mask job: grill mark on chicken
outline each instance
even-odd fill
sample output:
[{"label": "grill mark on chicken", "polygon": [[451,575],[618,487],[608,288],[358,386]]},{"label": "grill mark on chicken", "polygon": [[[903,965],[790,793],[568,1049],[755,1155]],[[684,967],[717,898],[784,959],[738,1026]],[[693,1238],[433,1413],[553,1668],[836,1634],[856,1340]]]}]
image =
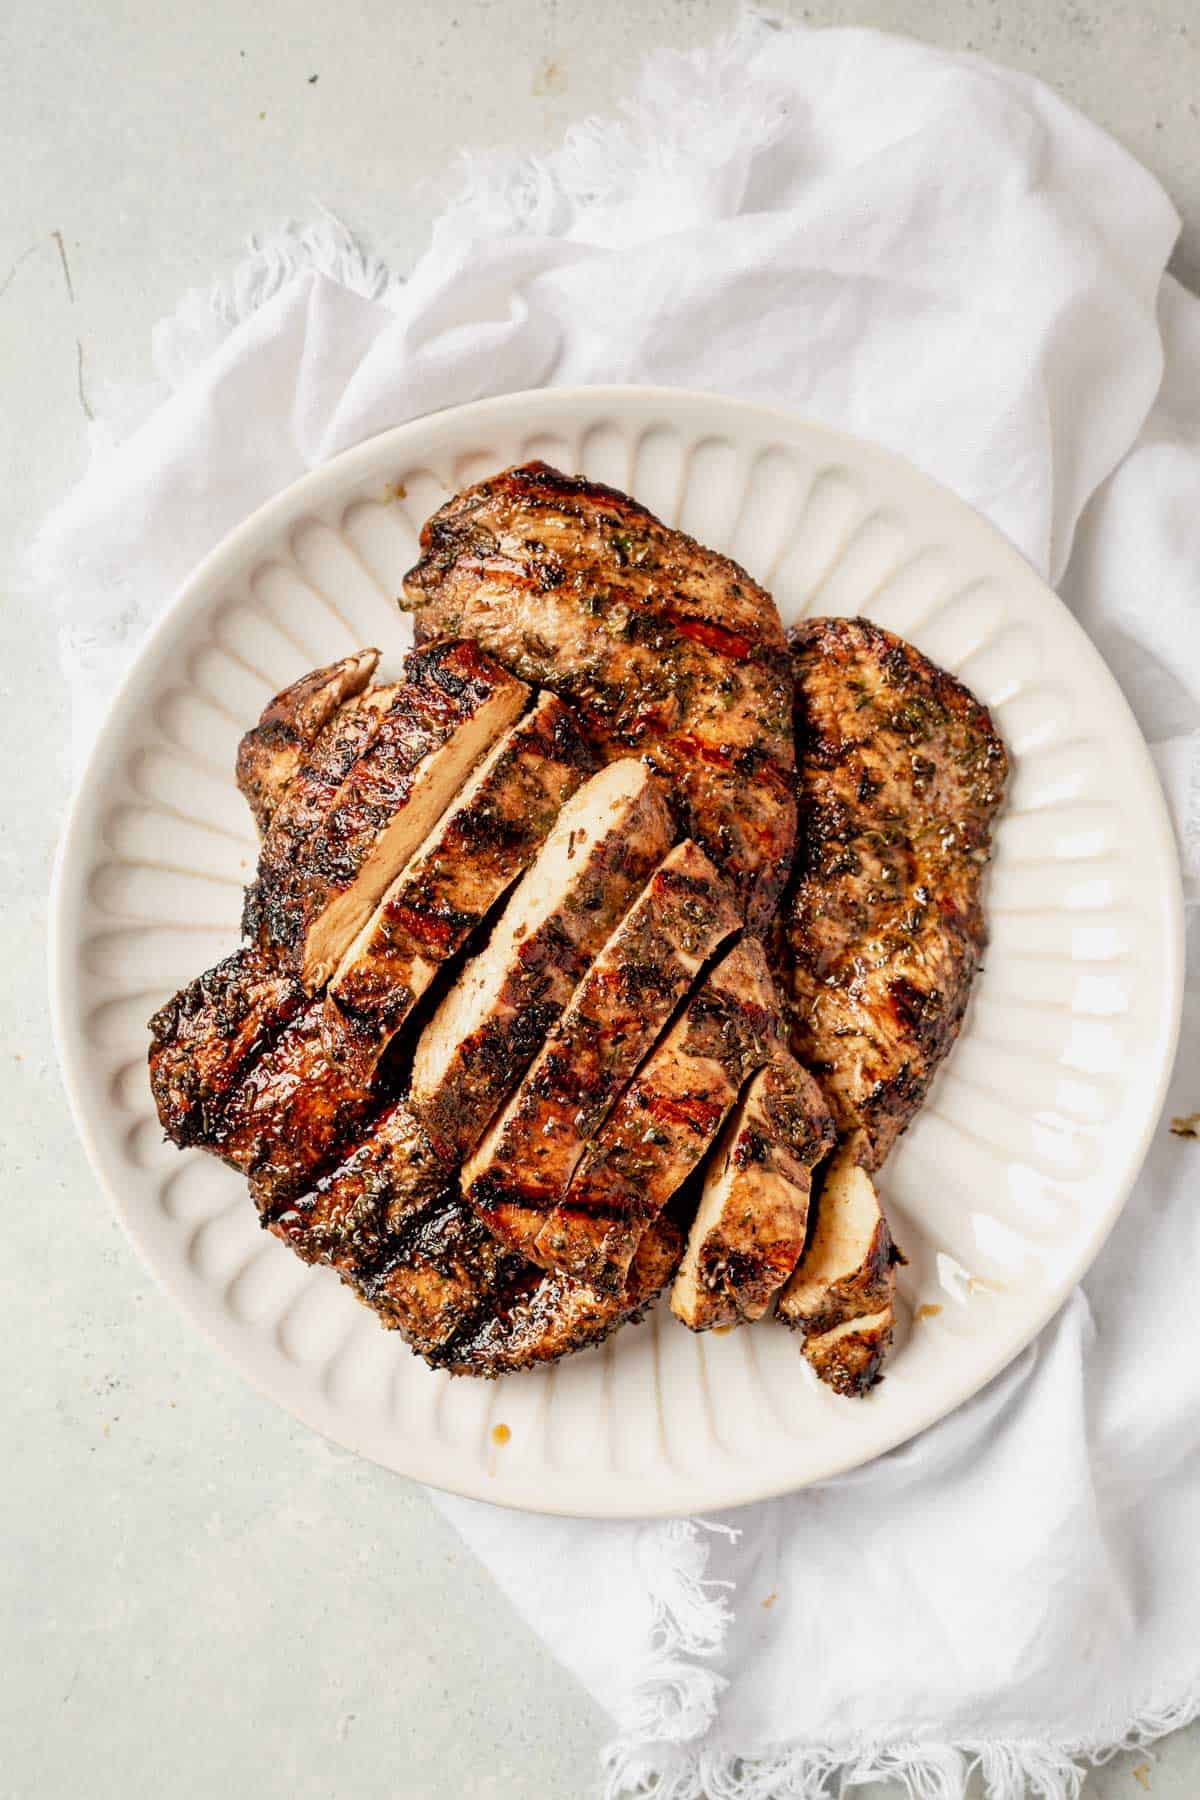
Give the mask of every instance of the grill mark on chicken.
[{"label": "grill mark on chicken", "polygon": [[621,1289],[606,1295],[566,1276],[533,1269],[523,1280],[489,1298],[488,1305],[446,1343],[436,1360],[452,1373],[492,1378],[551,1361],[599,1344],[620,1326],[636,1322],[673,1276],[682,1250],[682,1232],[670,1216],[657,1219],[641,1239]]},{"label": "grill mark on chicken", "polygon": [[577,791],[564,808],[540,852],[512,894],[483,952],[464,970],[422,1033],[412,1063],[412,1104],[442,1153],[460,1159],[472,1150],[560,1016],[581,976],[671,844],[671,819],[657,782],[643,764],[630,760],[609,765]]},{"label": "grill mark on chicken", "polygon": [[980,895],[992,822],[1002,800],[1008,760],[987,712],[962,685],[897,637],[863,619],[810,620],[790,636],[795,677],[801,833],[795,875],[781,915],[794,1054],[821,1079],[841,1133],[865,1132],[864,1167],[877,1169],[921,1104],[933,1074],[958,1034],[986,934]]},{"label": "grill mark on chicken", "polygon": [[398,1233],[422,1210],[445,1197],[452,1187],[454,1172],[438,1155],[405,1101],[400,1099],[373,1122],[367,1134],[343,1162],[270,1220],[270,1230],[307,1262],[320,1262],[350,1273],[379,1261],[389,1237]]},{"label": "grill mark on chicken", "polygon": [[277,1209],[291,1201],[340,1156],[381,1103],[359,1084],[348,1080],[325,1056],[321,1027],[321,1002],[309,1002],[254,1064],[228,1098],[218,1124],[205,1146],[246,1175],[259,1213],[269,1220]]},{"label": "grill mark on chicken", "polygon": [[647,1234],[622,1292],[602,1296],[565,1277],[549,1274],[508,1251],[492,1238],[455,1191],[447,1191],[411,1211],[396,1228],[371,1241],[366,1257],[334,1253],[331,1259],[352,1291],[432,1367],[486,1379],[545,1363],[598,1343],[621,1324],[636,1320],[673,1274],[682,1245],[682,1233],[670,1219],[663,1219]]},{"label": "grill mark on chicken", "polygon": [[164,1133],[179,1146],[210,1146],[219,1131],[227,1101],[255,1059],[270,1046],[306,1003],[302,987],[292,976],[274,971],[252,950],[244,947],[195,979],[154,1014],[148,1025],[151,1036],[149,1059],[150,1085]]},{"label": "grill mark on chicken", "polygon": [[302,848],[287,931],[277,933],[282,947],[289,950],[310,993],[324,982],[400,867],[408,860],[487,748],[516,718],[529,698],[528,690],[473,642],[448,640],[411,652],[394,700],[350,770],[320,824]]},{"label": "grill mark on chicken", "polygon": [[[589,968],[511,1101],[464,1168],[462,1178],[465,1197],[495,1236],[540,1263],[545,1253],[535,1241],[549,1211],[562,1199],[585,1148],[702,967],[740,923],[736,897],[696,845],[686,840],[665,858]],[[546,1265],[568,1274],[583,1273],[553,1259],[553,1246],[547,1245]]]},{"label": "grill mark on chicken", "polygon": [[305,675],[275,696],[266,706],[257,724],[241,738],[236,759],[236,783],[251,809],[260,837],[264,837],[272,818],[307,753],[341,707],[365,688],[377,665],[380,652],[375,649],[366,649]]},{"label": "grill mark on chicken", "polygon": [[781,1039],[782,1025],[764,954],[756,939],[742,938],[714,968],[639,1071],[584,1154],[567,1193],[543,1228],[538,1241],[538,1255],[567,1265],[604,1292],[623,1281],[640,1236],[704,1157],[746,1079],[768,1060]]},{"label": "grill mark on chicken", "polygon": [[442,965],[459,950],[548,835],[563,805],[595,765],[570,711],[555,696],[543,694],[529,714],[500,739],[384,897],[376,912],[346,952],[327,993],[325,1012],[326,1041],[331,1057],[364,1081],[372,1079],[380,1057]]},{"label": "grill mark on chicken", "polygon": [[344,1271],[344,1277],[360,1300],[373,1309],[385,1327],[394,1330],[433,1367],[440,1367],[443,1350],[455,1334],[480,1315],[492,1300],[523,1279],[528,1266],[509,1254],[489,1236],[457,1194],[450,1192],[410,1219],[403,1229],[385,1241],[375,1262]]},{"label": "grill mark on chicken", "polygon": [[680,1271],[672,1288],[672,1312],[692,1330],[706,1330],[761,1318],[778,1289],[790,1275],[805,1245],[812,1171],[833,1147],[836,1135],[830,1112],[814,1079],[781,1048],[748,1085],[711,1159]]},{"label": "grill mark on chicken", "polygon": [[691,836],[735,885],[751,928],[761,931],[773,912],[790,866],[795,837],[794,748],[791,726],[792,686],[783,631],[772,599],[738,565],[670,529],[628,496],[535,462],[506,471],[457,495],[427,522],[421,537],[422,558],[405,581],[406,603],[415,610],[418,638],[459,631],[472,634],[524,679],[556,691],[573,704],[605,758],[641,755],[663,774],[682,835]]},{"label": "grill mark on chicken", "polygon": [[277,804],[260,850],[255,879],[247,889],[242,918],[242,934],[272,960],[293,966],[295,941],[301,925],[296,887],[305,847],[331,807],[342,784],[400,691],[396,684],[369,687],[345,704],[304,754],[283,798]]}]

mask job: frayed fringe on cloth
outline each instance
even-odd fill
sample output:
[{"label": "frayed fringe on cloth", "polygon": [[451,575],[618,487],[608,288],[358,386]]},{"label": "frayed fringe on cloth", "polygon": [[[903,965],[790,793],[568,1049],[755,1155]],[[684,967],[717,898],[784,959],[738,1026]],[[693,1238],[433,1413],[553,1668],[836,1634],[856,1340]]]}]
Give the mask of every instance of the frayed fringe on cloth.
[{"label": "frayed fringe on cloth", "polygon": [[756,44],[781,26],[767,13],[748,9],[736,27],[711,46],[688,52],[658,50],[644,60],[635,94],[620,103],[618,117],[586,119],[568,130],[560,148],[543,156],[496,149],[460,158],[461,183],[452,214],[484,235],[527,233],[606,242],[606,215],[620,213],[622,240],[638,236],[636,220],[644,217],[646,236],[660,236],[664,216],[681,228],[687,221],[689,192],[704,191],[704,216],[711,217],[715,182],[722,209],[732,214],[741,206],[751,163],[776,138],[786,116],[786,100],[768,80],[750,75],[747,62]]},{"label": "frayed fringe on cloth", "polygon": [[604,1800],[835,1800],[871,1782],[891,1781],[906,1800],[964,1800],[971,1777],[978,1775],[986,1800],[1080,1800],[1088,1767],[1102,1764],[1123,1751],[1141,1748],[1191,1722],[1200,1712],[1200,1689],[1166,1705],[1145,1707],[1119,1742],[1057,1745],[1038,1740],[968,1741],[956,1745],[914,1741],[869,1745],[797,1745],[743,1757],[727,1745],[698,1743],[715,1722],[719,1697],[728,1682],[712,1663],[722,1650],[733,1616],[724,1583],[707,1576],[711,1544],[701,1533],[730,1532],[727,1526],[674,1519],[647,1536],[642,1553],[652,1611],[651,1652],[635,1679],[622,1736],[604,1751]]},{"label": "frayed fringe on cloth", "polygon": [[[622,104],[618,118],[585,120],[568,131],[561,147],[540,157],[500,149],[460,156],[459,185],[446,218],[483,236],[526,232],[603,237],[603,219],[610,207],[628,211],[633,196],[646,210],[648,231],[658,234],[668,197],[680,223],[688,185],[721,174],[729,211],[736,210],[752,158],[775,138],[784,119],[784,103],[766,82],[747,79],[746,59],[757,38],[778,28],[767,13],[751,10],[716,45],[691,52],[658,51],[645,60],[635,95]],[[266,236],[250,238],[246,255],[227,276],[207,288],[190,289],[153,332],[153,360],[160,384],[135,392],[102,394],[91,436],[93,455],[101,460],[218,349],[229,336],[300,274],[316,271],[366,299],[395,307],[405,282],[331,211],[321,207],[319,217],[305,225],[289,220]]]},{"label": "frayed fringe on cloth", "polygon": [[393,305],[401,290],[401,282],[334,214],[324,210],[320,218],[304,226],[289,221],[264,241],[252,237],[245,257],[228,278],[207,289],[194,289],[185,294],[172,317],[160,323],[153,335],[154,362],[160,376],[172,389],[182,383],[193,370],[209,358],[233,330],[273,298],[295,276],[308,271],[324,275],[366,299]]}]

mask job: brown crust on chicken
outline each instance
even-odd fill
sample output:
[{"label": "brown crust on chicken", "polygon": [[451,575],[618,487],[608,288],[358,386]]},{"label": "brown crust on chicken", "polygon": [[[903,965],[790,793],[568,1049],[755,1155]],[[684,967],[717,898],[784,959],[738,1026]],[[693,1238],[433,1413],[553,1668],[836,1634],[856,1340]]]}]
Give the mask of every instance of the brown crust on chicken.
[{"label": "brown crust on chicken", "polygon": [[844,1398],[863,1398],[882,1378],[882,1365],[892,1341],[894,1321],[891,1306],[877,1314],[854,1318],[818,1337],[811,1337],[805,1342],[804,1354],[820,1380]]},{"label": "brown crust on chicken", "polygon": [[820,1337],[850,1319],[870,1315],[891,1307],[894,1282],[893,1270],[898,1256],[886,1219],[881,1215],[863,1254],[862,1262],[853,1272],[831,1283],[802,1319],[786,1311],[781,1302],[780,1316],[788,1323],[804,1329],[810,1337]]},{"label": "brown crust on chicken", "polygon": [[601,1296],[580,1283],[541,1270],[500,1247],[455,1193],[434,1201],[385,1242],[373,1265],[348,1265],[342,1273],[360,1299],[432,1366],[458,1374],[489,1378],[550,1362],[600,1342],[621,1324],[635,1321],[672,1275],[682,1247],[682,1235],[671,1219],[663,1219],[646,1235],[622,1292]]},{"label": "brown crust on chicken", "polygon": [[321,1002],[310,1002],[256,1062],[229,1097],[216,1128],[206,1146],[248,1177],[251,1193],[261,1214],[268,1219],[305,1189],[346,1150],[380,1104],[367,1089],[349,1080],[326,1058],[322,1037]]},{"label": "brown crust on chicken", "polygon": [[345,1271],[369,1266],[381,1257],[388,1237],[401,1231],[416,1214],[452,1191],[454,1171],[440,1159],[406,1102],[401,1099],[377,1119],[349,1156],[271,1220],[269,1229],[307,1262],[322,1262]]},{"label": "brown crust on chicken", "polygon": [[752,929],[765,928],[787,876],[795,839],[794,750],[791,727],[791,677],[782,627],[772,599],[738,565],[664,525],[629,496],[535,462],[506,471],[453,497],[427,522],[421,536],[422,558],[404,582],[420,638],[460,631],[474,636],[524,679],[560,693],[574,705],[593,741],[607,758],[641,754],[664,775],[682,834],[692,837],[736,887]]},{"label": "brown crust on chicken", "polygon": [[765,957],[757,939],[743,938],[717,963],[639,1071],[587,1149],[567,1193],[543,1227],[538,1242],[538,1255],[569,1266],[583,1279],[605,1292],[622,1283],[641,1235],[706,1154],[745,1081],[768,1060],[781,1039],[782,1024]]},{"label": "brown crust on chicken", "polygon": [[194,980],[154,1014],[148,1025],[151,1036],[149,1059],[150,1085],[164,1133],[179,1146],[211,1146],[215,1141],[230,1097],[252,1064],[276,1039],[306,1003],[302,988],[292,976],[272,970],[253,950],[243,947]]},{"label": "brown crust on chicken", "polygon": [[324,983],[400,868],[407,862],[495,739],[518,717],[529,697],[528,689],[472,640],[445,640],[411,651],[392,703],[349,771],[316,829],[302,844],[285,917],[273,914],[273,944],[299,972],[310,993]]},{"label": "brown crust on chicken", "polygon": [[236,783],[251,809],[260,837],[265,836],[271,819],[300,766],[303,758],[343,704],[363,691],[377,666],[380,652],[375,649],[366,649],[305,675],[273,697],[256,723],[241,739],[236,758]]},{"label": "brown crust on chicken", "polygon": [[325,1028],[329,1054],[363,1080],[371,1080],[382,1053],[438,970],[459,949],[544,841],[564,804],[596,764],[567,706],[547,693],[500,739],[402,874],[397,877],[363,932],[347,951],[326,995]]},{"label": "brown crust on chicken", "polygon": [[276,807],[260,850],[255,878],[246,891],[242,920],[243,936],[270,959],[290,966],[295,961],[294,944],[300,925],[296,887],[306,845],[325,818],[343,782],[372,737],[399,690],[395,684],[367,688],[338,711],[301,759],[287,791]]},{"label": "brown crust on chicken", "polygon": [[550,1210],[562,1200],[583,1152],[705,962],[739,926],[736,897],[696,845],[686,840],[665,857],[586,973],[513,1098],[462,1171],[464,1195],[491,1231],[510,1247],[566,1274],[584,1274],[557,1259],[558,1240],[544,1248],[535,1242]]},{"label": "brown crust on chicken", "polygon": [[710,1161],[681,1268],[672,1290],[672,1312],[692,1330],[708,1330],[761,1318],[779,1288],[789,1277],[805,1245],[812,1171],[831,1150],[837,1137],[831,1116],[814,1079],[781,1048],[747,1086]]},{"label": "brown crust on chicken", "polygon": [[682,1232],[672,1219],[662,1216],[643,1234],[621,1290],[611,1294],[598,1293],[585,1284],[562,1275],[535,1270],[519,1284],[488,1298],[488,1306],[475,1320],[455,1333],[437,1360],[452,1373],[492,1378],[550,1361],[599,1344],[621,1325],[636,1322],[673,1276],[682,1251]]},{"label": "brown crust on chicken", "polygon": [[872,1179],[860,1160],[869,1151],[865,1136],[861,1133],[842,1146],[817,1184],[814,1220],[804,1254],[779,1297],[776,1318],[805,1335],[805,1355],[820,1377],[840,1393],[861,1393],[874,1383],[890,1340],[894,1316],[895,1267],[904,1260],[894,1243]]},{"label": "brown crust on chicken", "polygon": [[572,796],[536,859],[513,892],[483,952],[465,969],[421,1034],[412,1066],[413,1106],[443,1153],[461,1158],[474,1148],[500,1105],[516,1085],[570,999],[578,981],[670,846],[671,820],[658,783],[642,763],[629,758],[603,769]]},{"label": "brown crust on chicken", "polygon": [[932,1076],[957,1036],[986,934],[980,894],[992,823],[1003,794],[1008,759],[988,713],[959,682],[891,633],[862,619],[832,618],[809,621],[790,635],[795,679],[801,829],[795,875],[781,914],[794,1053],[822,1081],[841,1133],[865,1132],[864,1167],[877,1169],[922,1102]]}]

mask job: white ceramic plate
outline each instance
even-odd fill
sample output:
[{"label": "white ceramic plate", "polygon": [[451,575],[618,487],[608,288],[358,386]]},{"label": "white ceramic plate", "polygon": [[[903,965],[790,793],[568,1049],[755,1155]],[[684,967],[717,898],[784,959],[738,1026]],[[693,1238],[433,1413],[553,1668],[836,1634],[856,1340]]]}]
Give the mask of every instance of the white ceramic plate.
[{"label": "white ceramic plate", "polygon": [[[1171,833],[1149,756],[1114,680],[1062,605],[990,526],[898,459],[802,421],[734,401],[662,389],[543,391],[470,405],[387,433],[312,474],[253,517],[201,566],[142,650],[94,751],[62,844],[52,919],[52,995],[60,1055],[81,1135],[125,1226],[160,1281],[253,1382],[316,1429],[397,1471],[466,1494],[537,1510],[616,1516],[712,1509],[774,1494],[862,1463],[952,1410],[1001,1369],[1047,1320],[1098,1251],[1130,1189],[1160,1110],[1181,1004],[1182,907]],[[842,1401],[815,1382],[792,1335],[771,1321],[722,1336],[693,1337],[659,1304],[646,1323],[555,1367],[486,1384],[432,1373],[325,1271],[309,1269],[258,1228],[242,1179],[210,1158],[164,1145],[147,1090],[145,1019],[166,996],[235,945],[242,886],[254,866],[255,834],[232,777],[236,741],[269,696],[303,671],[371,642],[394,668],[411,635],[394,602],[424,519],[451,489],[531,455],[626,488],[664,518],[735,557],[774,591],[786,624],[808,613],[862,613],[906,635],[990,705],[1014,761],[990,879],[991,945],[961,1039],[880,1183],[895,1234],[910,1260],[900,1276],[900,1323],[885,1382],[867,1401]]]}]

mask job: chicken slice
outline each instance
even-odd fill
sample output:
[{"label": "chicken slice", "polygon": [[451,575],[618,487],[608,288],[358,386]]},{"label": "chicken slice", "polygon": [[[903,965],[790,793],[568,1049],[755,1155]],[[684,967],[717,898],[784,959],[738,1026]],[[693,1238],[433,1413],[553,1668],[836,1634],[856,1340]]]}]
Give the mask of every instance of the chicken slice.
[{"label": "chicken slice", "polygon": [[383,901],[345,953],[330,985],[325,1006],[326,1042],[331,1056],[365,1082],[371,1080],[382,1054],[443,963],[455,954],[543,842],[565,802],[595,765],[570,711],[553,695],[543,694],[530,712],[496,743],[454,802],[385,894]]},{"label": "chicken slice", "polygon": [[623,1323],[633,1322],[673,1275],[682,1247],[682,1231],[665,1216],[645,1234],[623,1288],[605,1296],[567,1277],[544,1272],[501,1248],[458,1197],[435,1203],[413,1220],[375,1267],[349,1275],[350,1285],[388,1327],[399,1330],[409,1344],[432,1365],[455,1374],[491,1378],[552,1361],[598,1343]]},{"label": "chicken slice", "polygon": [[[664,859],[589,968],[515,1094],[463,1169],[463,1194],[491,1231],[510,1247],[542,1261],[535,1241],[549,1211],[563,1198],[584,1148],[687,992],[701,967],[740,923],[736,895],[694,843],[685,840]],[[546,1265],[574,1275],[569,1263],[547,1259]]]},{"label": "chicken slice", "polygon": [[959,682],[902,640],[864,619],[809,619],[792,634],[801,824],[794,881],[781,909],[783,979],[792,1004],[792,1050],[822,1082],[842,1135],[864,1133],[863,1166],[876,1171],[922,1103],[936,1069],[957,1037],[987,936],[981,896],[994,819],[1003,797],[1008,758],[988,712]]},{"label": "chicken slice", "polygon": [[179,1146],[214,1147],[228,1100],[256,1057],[272,1044],[306,1003],[299,981],[271,969],[253,950],[242,948],[194,980],[154,1014],[148,1026],[152,1038],[149,1054],[150,1084],[164,1133]]},{"label": "chicken slice", "polygon": [[343,1270],[361,1268],[379,1256],[388,1235],[398,1232],[414,1215],[448,1193],[455,1172],[440,1159],[406,1102],[401,1099],[380,1116],[346,1159],[273,1219],[269,1229],[306,1261],[325,1263]]},{"label": "chicken slice", "polygon": [[740,894],[751,930],[762,931],[775,909],[793,854],[796,823],[791,677],[782,625],[771,597],[738,565],[668,527],[626,494],[535,462],[506,470],[455,495],[426,523],[421,535],[421,560],[405,579],[405,604],[415,608],[418,640],[450,631],[471,634],[526,681],[550,688],[575,706],[592,741],[606,759],[642,755],[661,773],[683,837],[695,840]]},{"label": "chicken slice", "polygon": [[236,759],[237,786],[249,805],[261,838],[266,834],[270,821],[300,766],[303,757],[342,706],[364,689],[376,669],[380,652],[375,649],[366,649],[305,675],[275,696],[268,704],[257,723],[241,738]]},{"label": "chicken slice", "polygon": [[830,1164],[816,1195],[815,1219],[807,1249],[779,1298],[776,1317],[805,1336],[805,1355],[821,1377],[842,1394],[860,1394],[873,1385],[891,1336],[896,1262],[903,1260],[893,1243],[872,1179],[858,1159],[870,1151],[863,1133],[845,1143]]},{"label": "chicken slice", "polygon": [[573,794],[535,860],[510,897],[485,949],[468,964],[422,1033],[416,1049],[411,1078],[412,1104],[442,1153],[459,1160],[469,1153],[561,1014],[582,974],[670,846],[672,834],[670,814],[655,778],[641,761],[626,759],[608,765]]},{"label": "chicken slice", "polygon": [[623,1283],[640,1236],[707,1152],[747,1078],[771,1058],[783,1031],[775,994],[760,943],[749,937],[741,939],[710,973],[637,1074],[585,1152],[570,1188],[538,1235],[537,1252],[542,1260],[569,1267],[593,1286],[609,1292]]},{"label": "chicken slice", "polygon": [[261,1055],[229,1097],[210,1148],[248,1177],[252,1196],[265,1220],[305,1190],[347,1149],[379,1104],[363,1086],[348,1080],[325,1056],[321,1026],[322,1005],[318,1000],[307,1005]]},{"label": "chicken slice", "polygon": [[814,1079],[781,1048],[769,1064],[752,1078],[718,1145],[705,1180],[681,1267],[672,1289],[671,1311],[694,1331],[758,1320],[792,1271],[805,1245],[813,1168],[832,1150],[836,1136],[830,1112]]},{"label": "chicken slice", "polygon": [[260,850],[255,879],[247,889],[242,918],[243,935],[272,960],[291,963],[298,915],[297,878],[306,846],[328,812],[342,784],[401,690],[396,684],[369,687],[337,712],[300,761],[285,794],[278,802]]},{"label": "chicken slice", "polygon": [[363,1302],[373,1309],[385,1327],[399,1331],[405,1341],[434,1367],[440,1367],[444,1350],[457,1333],[473,1324],[487,1308],[538,1274],[494,1241],[456,1193],[449,1194],[411,1218],[403,1228],[385,1241],[373,1262],[343,1270],[344,1279]]},{"label": "chicken slice", "polygon": [[822,1335],[808,1337],[803,1353],[821,1380],[843,1397],[862,1397],[882,1379],[881,1367],[892,1340],[894,1320],[891,1304],[879,1312],[847,1320]]},{"label": "chicken slice", "polygon": [[308,992],[322,986],[400,868],[408,861],[487,749],[524,709],[530,691],[472,642],[448,640],[411,652],[396,697],[345,778],[321,824],[303,845],[286,943]]},{"label": "chicken slice", "polygon": [[671,1279],[682,1251],[682,1231],[668,1215],[658,1218],[641,1239],[622,1287],[606,1295],[566,1276],[529,1268],[519,1288],[516,1283],[489,1299],[488,1305],[449,1339],[437,1355],[437,1363],[454,1373],[492,1378],[554,1360],[598,1344],[621,1325],[639,1321],[645,1309]]}]

